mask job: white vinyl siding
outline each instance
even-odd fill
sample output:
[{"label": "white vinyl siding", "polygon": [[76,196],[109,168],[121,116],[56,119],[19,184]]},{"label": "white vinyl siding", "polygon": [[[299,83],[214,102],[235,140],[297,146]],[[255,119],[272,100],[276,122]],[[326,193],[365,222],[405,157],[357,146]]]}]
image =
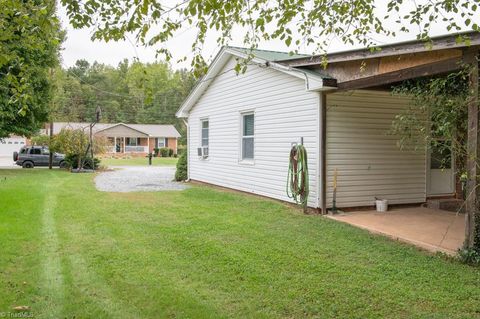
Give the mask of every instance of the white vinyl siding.
[{"label": "white vinyl siding", "polygon": [[387,133],[396,114],[400,114],[408,105],[409,99],[393,96],[388,92],[364,91],[327,94],[327,203],[330,208],[332,202],[334,169],[337,169],[337,207],[372,206],[376,197],[388,199],[390,204],[413,203],[418,203],[426,201],[426,150],[414,151],[400,150],[397,145],[398,138]]},{"label": "white vinyl siding", "polygon": [[[310,189],[309,206],[317,207],[316,180],[319,103],[319,94],[305,91],[305,80],[268,68],[249,65],[246,73],[237,76],[233,70],[236,63],[232,58],[225,66],[190,112],[189,121],[190,127],[189,150],[196,150],[201,139],[201,119],[209,118],[209,160],[201,160],[195,151],[189,152],[190,178],[196,180],[283,200],[291,201],[286,195],[286,183],[288,168],[288,158],[292,142],[299,142],[303,136],[309,159]],[[251,163],[243,163],[241,154],[242,120],[241,114],[254,111],[254,153],[255,161]]]}]

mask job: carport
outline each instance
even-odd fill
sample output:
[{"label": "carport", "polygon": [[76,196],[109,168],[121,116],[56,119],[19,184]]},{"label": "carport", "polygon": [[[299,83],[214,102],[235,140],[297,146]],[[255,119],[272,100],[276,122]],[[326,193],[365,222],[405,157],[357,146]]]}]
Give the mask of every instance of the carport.
[{"label": "carport", "polygon": [[[407,80],[425,77],[443,76],[469,66],[469,85],[472,96],[468,106],[468,134],[466,167],[468,172],[466,207],[466,215],[457,215],[439,210],[433,211],[420,208],[413,210],[395,210],[387,214],[379,215],[375,212],[362,212],[354,211],[344,216],[336,216],[332,218],[427,247],[449,252],[456,251],[465,236],[465,246],[472,247],[474,239],[474,226],[480,200],[479,175],[477,161],[480,155],[479,107],[478,102],[478,59],[480,44],[480,36],[474,32],[462,35],[470,41],[458,41],[458,35],[449,35],[436,38],[428,45],[421,41],[412,41],[384,46],[379,50],[357,50],[335,53],[327,55],[328,63],[325,67],[325,56],[292,59],[282,63],[287,66],[326,74],[337,81],[335,90],[321,92],[320,139],[319,188],[321,209],[324,214],[332,205],[333,176],[338,167],[338,190],[336,197],[338,206],[351,208],[372,205],[376,196],[387,199],[393,204],[419,204],[434,196],[452,197],[456,195],[454,170],[446,172],[434,167],[430,158],[412,157],[415,162],[415,167],[405,160],[399,161],[398,156],[393,150],[379,147],[391,143],[379,126],[367,126],[373,119],[376,123],[382,120],[383,129],[393,113],[391,99],[385,95],[384,101],[376,97],[376,108],[372,107],[373,95],[388,94],[393,86]],[[451,238],[445,235],[447,225],[455,225],[455,235]],[[341,94],[355,96],[350,101],[338,101]],[[410,177],[409,181],[397,182],[404,176]],[[367,147],[372,150],[366,154]],[[364,110],[360,113],[360,104]],[[464,226],[459,227],[463,220]],[[464,236],[459,235],[464,230]]]}]

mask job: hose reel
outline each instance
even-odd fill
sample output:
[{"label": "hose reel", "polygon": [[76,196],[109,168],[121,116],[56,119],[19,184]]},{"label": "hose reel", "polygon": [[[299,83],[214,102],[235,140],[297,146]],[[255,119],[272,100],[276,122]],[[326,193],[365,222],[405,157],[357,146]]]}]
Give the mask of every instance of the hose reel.
[{"label": "hose reel", "polygon": [[287,177],[287,196],[292,199],[298,204],[303,206],[305,211],[307,205],[309,193],[309,185],[308,164],[307,153],[306,149],[302,143],[300,144],[294,145],[290,151],[289,160],[289,167]]}]

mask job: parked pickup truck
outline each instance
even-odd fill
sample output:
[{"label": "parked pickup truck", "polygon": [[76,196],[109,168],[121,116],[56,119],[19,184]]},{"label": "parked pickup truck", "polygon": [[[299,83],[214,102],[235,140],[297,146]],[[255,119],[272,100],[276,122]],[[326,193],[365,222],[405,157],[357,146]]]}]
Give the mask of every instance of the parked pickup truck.
[{"label": "parked pickup truck", "polygon": [[[13,159],[17,163],[15,164],[21,166],[24,168],[32,168],[36,166],[49,166],[49,155],[50,153],[48,147],[36,146],[26,146],[21,148],[19,152],[14,152]],[[53,166],[58,166],[61,168],[65,168],[67,164],[65,161],[65,154],[53,153]]]}]

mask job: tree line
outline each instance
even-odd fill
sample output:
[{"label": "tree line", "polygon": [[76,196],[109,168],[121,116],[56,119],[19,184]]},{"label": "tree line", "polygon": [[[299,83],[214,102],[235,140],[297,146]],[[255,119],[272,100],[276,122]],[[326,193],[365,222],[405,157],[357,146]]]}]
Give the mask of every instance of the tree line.
[{"label": "tree line", "polygon": [[91,63],[84,60],[78,60],[73,67],[65,68],[57,68],[53,75],[53,93],[51,111],[51,121],[87,122],[94,121],[96,108],[100,107],[102,113],[101,121],[111,123],[121,122],[128,123],[161,124],[174,124],[184,137],[185,129],[182,121],[175,117],[175,113],[194,85],[195,79],[191,72],[183,69],[174,71],[166,62],[143,63],[136,61],[131,63],[125,59],[115,67],[95,62]]}]

